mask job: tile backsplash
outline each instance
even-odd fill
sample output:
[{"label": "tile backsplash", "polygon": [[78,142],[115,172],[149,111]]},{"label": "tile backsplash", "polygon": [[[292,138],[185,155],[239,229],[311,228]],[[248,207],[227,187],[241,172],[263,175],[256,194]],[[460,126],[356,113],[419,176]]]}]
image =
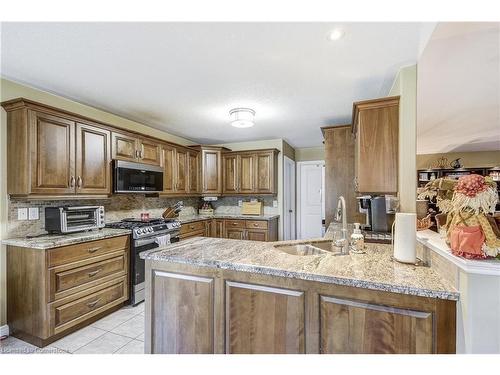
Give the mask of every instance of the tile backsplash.
[{"label": "tile backsplash", "polygon": [[[7,238],[22,237],[29,235],[35,235],[45,233],[44,225],[45,219],[44,211],[45,207],[71,205],[71,206],[82,205],[102,205],[105,209],[105,218],[106,222],[118,221],[125,218],[136,217],[140,217],[140,213],[147,212],[153,217],[160,217],[163,212],[166,208],[175,204],[182,199],[185,208],[181,211],[180,216],[188,216],[196,214],[198,206],[201,201],[201,198],[176,198],[148,197],[138,194],[114,195],[108,199],[84,200],[69,200],[65,201],[57,200],[51,201],[49,200],[45,201],[14,199],[9,200],[8,222],[7,229]],[[247,200],[250,198],[232,197],[224,197],[212,203],[216,213],[227,214],[240,214],[240,208],[238,205],[238,200]],[[26,207],[39,208],[39,220],[18,220],[17,212],[18,208],[28,208]],[[273,207],[273,197],[259,197],[264,203],[264,214],[278,214],[278,208]]]}]

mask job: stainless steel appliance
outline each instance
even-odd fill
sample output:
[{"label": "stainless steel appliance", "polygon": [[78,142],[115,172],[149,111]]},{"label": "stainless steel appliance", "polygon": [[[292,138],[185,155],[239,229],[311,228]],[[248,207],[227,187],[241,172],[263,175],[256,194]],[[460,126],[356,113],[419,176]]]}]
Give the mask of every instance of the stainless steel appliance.
[{"label": "stainless steel appliance", "polygon": [[391,228],[398,206],[398,201],[396,197],[388,195],[382,195],[380,196],[366,196],[358,197],[359,209],[360,212],[366,214],[366,224],[363,226],[365,239],[369,242],[377,242],[390,243],[392,237],[391,234]]},{"label": "stainless steel appliance", "polygon": [[106,227],[112,228],[129,229],[132,231],[131,237],[130,262],[130,305],[136,305],[145,299],[145,261],[140,258],[139,254],[144,251],[154,249],[159,247],[163,244],[174,243],[179,241],[179,232],[181,224],[177,219],[163,219],[160,218],[147,221],[142,221],[138,219],[125,219],[119,222],[111,223],[106,224]]},{"label": "stainless steel appliance", "polygon": [[113,191],[116,193],[155,193],[163,191],[163,169],[162,167],[138,163],[118,160],[113,160]]},{"label": "stainless steel appliance", "polygon": [[45,230],[50,233],[58,233],[62,234],[103,228],[105,226],[104,215],[104,206],[62,206],[58,207],[45,207]]}]

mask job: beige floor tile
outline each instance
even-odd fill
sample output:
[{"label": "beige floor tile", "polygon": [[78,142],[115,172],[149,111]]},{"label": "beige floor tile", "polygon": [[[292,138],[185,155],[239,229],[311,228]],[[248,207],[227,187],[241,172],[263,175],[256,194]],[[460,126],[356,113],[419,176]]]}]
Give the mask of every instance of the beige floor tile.
[{"label": "beige floor tile", "polygon": [[134,338],[144,332],[145,322],[144,317],[140,315],[137,315],[110,331],[123,336],[131,337],[129,338]]},{"label": "beige floor tile", "polygon": [[127,344],[116,352],[116,354],[144,354],[144,342],[136,340],[133,340]]},{"label": "beige floor tile", "polygon": [[121,309],[97,321],[92,324],[93,327],[109,331],[113,330],[113,329],[134,317],[136,315],[136,311],[131,310],[127,309]]},{"label": "beige floor tile", "polygon": [[144,312],[144,302],[142,302],[136,306],[125,306],[119,311],[124,311],[129,312],[134,315]]},{"label": "beige floor tile", "polygon": [[0,341],[0,354],[28,354],[33,353],[39,348],[31,344],[23,341],[12,336]]},{"label": "beige floor tile", "polygon": [[134,339],[141,341],[144,341],[144,332],[142,333],[138,336]]},{"label": "beige floor tile", "polygon": [[106,333],[106,331],[90,326],[88,326],[67,336],[51,344],[51,346],[61,349],[68,352],[72,353],[96,339]]},{"label": "beige floor tile", "polygon": [[133,340],[127,337],[122,336],[112,333],[108,332],[95,340],[84,346],[76,351],[75,354],[111,354],[115,352]]}]

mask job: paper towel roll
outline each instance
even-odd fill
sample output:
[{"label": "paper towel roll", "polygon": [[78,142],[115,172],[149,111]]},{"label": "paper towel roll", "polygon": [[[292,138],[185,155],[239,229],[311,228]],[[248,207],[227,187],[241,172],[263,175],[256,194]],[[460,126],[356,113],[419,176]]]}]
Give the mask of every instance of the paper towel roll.
[{"label": "paper towel roll", "polygon": [[400,262],[409,263],[416,263],[416,213],[396,213],[394,226],[395,225],[393,236],[393,244],[394,258]]}]

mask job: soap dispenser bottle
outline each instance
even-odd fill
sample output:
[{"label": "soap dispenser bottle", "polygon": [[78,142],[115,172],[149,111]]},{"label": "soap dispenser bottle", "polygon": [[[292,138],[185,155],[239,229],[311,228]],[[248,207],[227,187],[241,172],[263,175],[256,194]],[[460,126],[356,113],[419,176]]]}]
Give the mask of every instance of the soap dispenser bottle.
[{"label": "soap dispenser bottle", "polygon": [[350,247],[350,251],[354,253],[364,253],[364,237],[361,231],[360,227],[360,223],[354,223],[354,228],[350,241],[351,246]]}]

